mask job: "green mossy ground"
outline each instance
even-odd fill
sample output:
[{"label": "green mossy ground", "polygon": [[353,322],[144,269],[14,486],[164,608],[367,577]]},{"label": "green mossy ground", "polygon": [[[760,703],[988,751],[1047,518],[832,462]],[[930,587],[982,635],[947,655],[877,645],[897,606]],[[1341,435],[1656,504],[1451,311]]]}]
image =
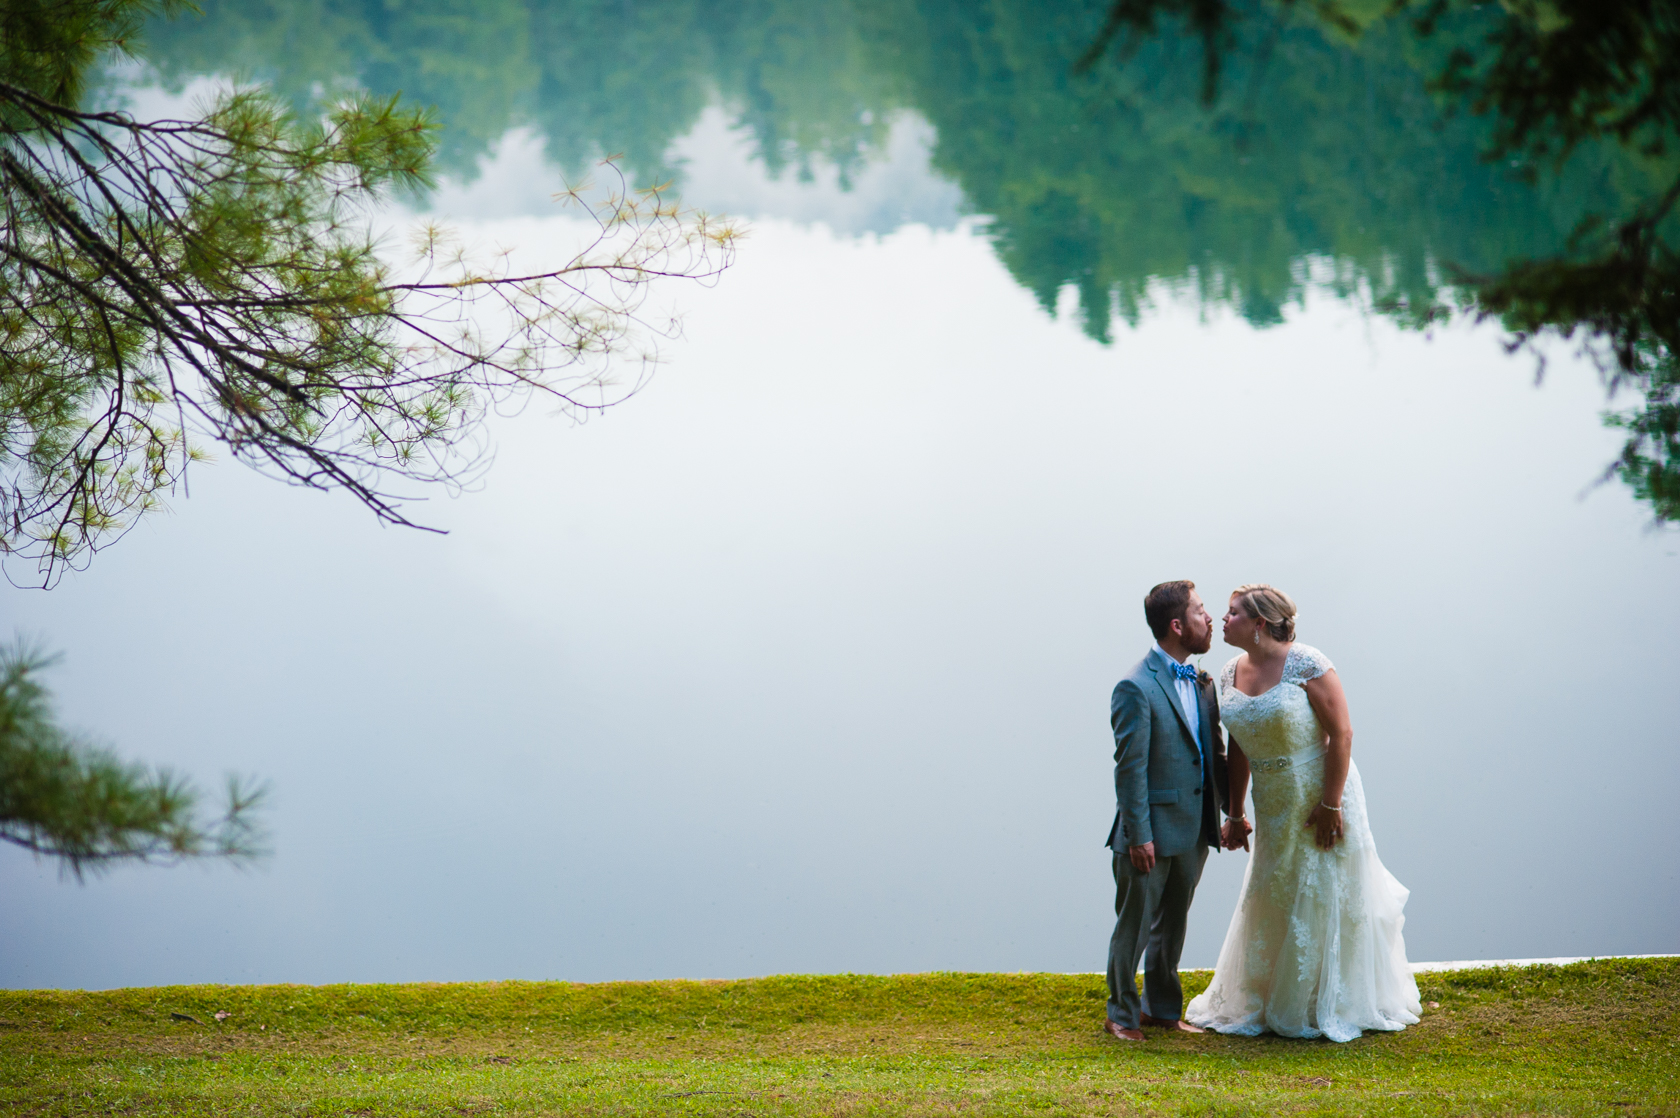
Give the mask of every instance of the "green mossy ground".
[{"label": "green mossy ground", "polygon": [[[1152,1033],[1144,1044],[1121,1044],[1100,1033],[1105,993],[1100,976],[953,974],[902,976],[796,976],[724,982],[450,984],[152,988],[104,992],[0,991],[0,1109],[8,1114],[567,1115],[1159,1114],[1170,1115],[1680,1115],[1680,961],[1665,958],[1423,975],[1424,1021],[1400,1034],[1373,1034],[1352,1043]],[[1208,972],[1186,972],[1191,993],[1206,985]]]}]

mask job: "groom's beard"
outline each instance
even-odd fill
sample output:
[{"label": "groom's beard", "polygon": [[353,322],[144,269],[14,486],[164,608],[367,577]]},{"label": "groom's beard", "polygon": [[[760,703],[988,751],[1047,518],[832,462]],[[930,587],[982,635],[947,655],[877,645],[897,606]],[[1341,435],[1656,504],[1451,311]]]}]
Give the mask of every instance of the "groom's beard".
[{"label": "groom's beard", "polygon": [[1187,645],[1188,649],[1192,654],[1197,655],[1205,654],[1211,650],[1212,642],[1212,632],[1211,627],[1207,633],[1197,645]]}]

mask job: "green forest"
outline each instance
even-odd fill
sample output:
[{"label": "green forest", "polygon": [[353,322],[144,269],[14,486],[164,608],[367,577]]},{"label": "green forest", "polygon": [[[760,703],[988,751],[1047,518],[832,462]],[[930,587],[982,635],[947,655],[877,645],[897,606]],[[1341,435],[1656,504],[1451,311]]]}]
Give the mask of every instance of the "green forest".
[{"label": "green forest", "polygon": [[915,110],[937,129],[934,168],[961,187],[969,212],[985,216],[1001,260],[1049,311],[1066,285],[1077,286],[1083,328],[1106,342],[1116,314],[1135,324],[1152,283],[1166,282],[1261,326],[1277,323],[1314,277],[1339,293],[1409,317],[1436,305],[1455,268],[1478,274],[1559,250],[1584,215],[1620,216],[1656,189],[1668,166],[1615,148],[1585,148],[1558,174],[1486,159],[1486,123],[1449,107],[1428,90],[1453,36],[1420,40],[1398,21],[1373,18],[1355,40],[1282,9],[1258,6],[1239,27],[1213,104],[1200,98],[1201,48],[1187,36],[1160,35],[1120,62],[1077,71],[1076,60],[1102,27],[1102,2],[1041,5],[1019,0],[857,0],[821,6],[782,0],[600,0],[591,4],[550,0],[204,0],[202,13],[154,23],[146,50],[168,86],[208,72],[268,81],[301,107],[348,85],[433,106],[442,124],[442,166],[465,178],[510,127],[536,128],[557,167],[574,174],[605,153],[619,153],[638,181],[682,180],[666,154],[711,102],[724,104],[772,175],[807,174],[819,163],[837,167],[843,183],[882,146],[894,110]]}]

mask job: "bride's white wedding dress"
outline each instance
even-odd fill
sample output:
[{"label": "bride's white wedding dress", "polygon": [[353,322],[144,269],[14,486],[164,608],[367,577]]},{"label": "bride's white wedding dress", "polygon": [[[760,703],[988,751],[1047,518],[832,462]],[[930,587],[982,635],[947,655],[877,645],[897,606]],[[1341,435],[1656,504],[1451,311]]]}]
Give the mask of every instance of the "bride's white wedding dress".
[{"label": "bride's white wedding dress", "polygon": [[1419,1021],[1419,994],[1404,954],[1402,910],[1409,893],[1380,862],[1370,831],[1360,776],[1351,761],[1341,803],[1345,836],[1328,852],[1317,847],[1305,820],[1322,795],[1326,736],[1301,685],[1331,669],[1331,662],[1315,649],[1296,642],[1288,653],[1282,682],[1259,696],[1248,696],[1234,687],[1236,658],[1220,673],[1220,718],[1251,764],[1255,812],[1253,846],[1240,897],[1210,986],[1186,1007],[1186,1021],[1224,1033],[1255,1035],[1267,1031],[1286,1036],[1353,1040],[1364,1030],[1396,1031]]}]

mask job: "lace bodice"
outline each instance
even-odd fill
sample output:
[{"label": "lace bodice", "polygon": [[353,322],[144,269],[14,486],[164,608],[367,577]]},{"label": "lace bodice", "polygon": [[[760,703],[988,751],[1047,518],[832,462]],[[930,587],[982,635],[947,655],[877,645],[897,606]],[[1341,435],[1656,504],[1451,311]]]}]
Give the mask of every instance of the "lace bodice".
[{"label": "lace bodice", "polygon": [[1235,687],[1234,678],[1240,656],[1228,661],[1221,672],[1219,698],[1222,722],[1251,762],[1322,753],[1326,736],[1301,685],[1334,669],[1329,659],[1316,649],[1298,642],[1292,645],[1286,658],[1283,676],[1278,685],[1257,696],[1248,696]]}]

